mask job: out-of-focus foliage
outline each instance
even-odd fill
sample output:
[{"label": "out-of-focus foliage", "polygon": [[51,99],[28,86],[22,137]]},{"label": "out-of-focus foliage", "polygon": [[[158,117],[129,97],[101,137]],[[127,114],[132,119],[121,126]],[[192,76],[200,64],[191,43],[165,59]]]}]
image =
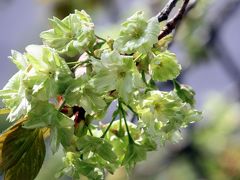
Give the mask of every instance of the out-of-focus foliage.
[{"label": "out-of-focus foliage", "polygon": [[239,110],[240,108],[240,104],[237,102],[232,102],[224,97],[219,95],[212,95],[212,98],[209,98],[209,100],[205,106],[206,121],[210,121],[197,128],[193,135],[193,142],[194,146],[199,149],[199,152],[202,156],[202,167],[205,171],[205,175],[210,179],[240,179],[240,163],[239,159],[240,155],[240,144],[238,140],[240,133],[240,124],[239,120],[240,114]]},{"label": "out-of-focus foliage", "polygon": [[102,4],[106,2],[103,0],[88,0],[87,2],[84,0],[68,0],[70,1],[62,0],[39,0],[43,3],[53,4],[53,12],[56,17],[61,18],[61,19],[65,17],[71,13],[76,9],[80,9],[79,10],[83,9],[89,12],[91,12],[95,10],[102,5]]},{"label": "out-of-focus foliage", "polygon": [[198,60],[201,60],[206,59],[208,53],[208,49],[206,49],[206,44],[209,39],[209,35],[208,22],[206,21],[206,17],[208,14],[209,7],[213,0],[198,0],[187,16],[185,18],[182,24],[178,28],[176,36],[176,40],[182,43],[183,44],[186,51],[186,53],[189,58],[188,63],[192,61],[198,62]]}]

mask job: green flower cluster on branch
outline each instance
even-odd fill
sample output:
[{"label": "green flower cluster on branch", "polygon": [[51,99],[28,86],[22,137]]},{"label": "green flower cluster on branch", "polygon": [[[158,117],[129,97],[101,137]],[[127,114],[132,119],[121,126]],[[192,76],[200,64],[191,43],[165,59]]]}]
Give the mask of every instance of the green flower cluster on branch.
[{"label": "green flower cluster on branch", "polygon": [[[30,163],[42,163],[45,152],[45,146],[41,139],[50,136],[51,149],[54,153],[62,146],[65,153],[64,161],[65,166],[57,176],[68,175],[76,179],[85,176],[91,179],[103,179],[105,172],[114,173],[115,169],[121,166],[125,166],[127,170],[131,170],[137,162],[145,160],[147,152],[155,150],[167,141],[179,136],[179,130],[200,119],[201,113],[193,108],[194,98],[194,93],[192,89],[182,86],[175,80],[180,73],[181,67],[176,58],[175,54],[166,50],[166,38],[158,43],[158,36],[161,30],[156,16],[146,21],[142,12],[138,12],[124,22],[120,31],[120,36],[115,40],[106,40],[95,35],[94,26],[89,16],[85,11],[77,11],[62,20],[55,18],[50,20],[53,29],[40,33],[44,45],[31,45],[26,48],[26,52],[22,54],[16,51],[12,51],[11,61],[15,63],[19,70],[9,81],[0,93],[0,97],[5,105],[9,109],[8,120],[16,124],[2,134],[0,140],[1,149],[0,168],[8,179],[16,177],[10,173],[17,173],[21,175],[23,167],[28,169],[31,179],[35,177],[42,164],[32,167]],[[10,137],[17,143],[24,142],[27,146],[22,146],[23,150],[14,159],[15,166],[3,165],[10,160],[4,156],[14,145],[7,143]],[[176,87],[171,92],[164,92],[157,89],[155,85],[155,81],[163,82],[171,79]],[[107,124],[96,125],[95,120],[101,121],[111,105],[117,103],[116,109],[112,115],[112,120]],[[41,155],[40,159],[28,161],[25,156],[36,153]],[[129,112],[138,118],[138,122],[134,124],[128,121]],[[22,159],[26,160],[25,164],[17,163]],[[19,136],[19,131],[25,133]],[[16,148],[10,150],[18,152]],[[37,138],[29,139],[28,136]]]}]

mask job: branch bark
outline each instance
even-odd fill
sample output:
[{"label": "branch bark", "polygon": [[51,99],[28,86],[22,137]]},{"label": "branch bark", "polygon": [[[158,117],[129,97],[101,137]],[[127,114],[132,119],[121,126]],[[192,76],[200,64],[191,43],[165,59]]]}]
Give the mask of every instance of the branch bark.
[{"label": "branch bark", "polygon": [[161,22],[168,19],[169,15],[173,9],[176,5],[178,1],[179,0],[170,0],[160,13],[157,15],[159,23],[160,22]]},{"label": "branch bark", "polygon": [[[165,27],[160,33],[158,37],[158,41],[159,40],[171,33],[176,27],[178,23],[182,20],[183,15],[184,15],[187,8],[187,6],[189,2],[189,0],[184,0],[184,1],[181,7],[177,13],[172,19],[168,21]],[[163,10],[163,14],[162,12],[163,15],[165,11],[165,15],[164,18],[166,18],[166,14],[167,18],[173,8],[172,6],[165,6],[170,8],[166,9],[168,10]],[[159,15],[160,16],[161,12]],[[167,12],[168,14],[167,16],[167,14]]]}]

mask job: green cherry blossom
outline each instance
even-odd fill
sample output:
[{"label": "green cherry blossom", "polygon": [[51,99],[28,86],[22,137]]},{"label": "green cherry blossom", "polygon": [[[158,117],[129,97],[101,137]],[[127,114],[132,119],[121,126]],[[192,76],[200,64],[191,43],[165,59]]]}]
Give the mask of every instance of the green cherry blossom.
[{"label": "green cherry blossom", "polygon": [[160,27],[156,16],[152,18],[147,21],[144,19],[143,12],[139,11],[129,18],[128,17],[127,21],[122,24],[122,27],[120,31],[120,36],[116,40],[114,43],[114,48],[122,53],[125,53],[130,54],[136,52],[134,51],[138,51],[141,53],[146,53],[150,51],[154,44],[158,42],[158,36],[160,31]]},{"label": "green cherry blossom", "polygon": [[172,80],[176,78],[180,73],[181,69],[181,65],[177,63],[176,55],[167,51],[164,52],[159,54],[152,59],[150,63],[150,72],[152,75],[153,80],[158,81],[162,81]]},{"label": "green cherry blossom", "polygon": [[53,29],[48,30],[41,33],[40,36],[42,39],[44,44],[56,49],[59,53],[64,54],[71,57],[83,52],[87,50],[93,45],[96,39],[95,37],[94,30],[94,25],[90,17],[86,12],[82,10],[82,11],[75,10],[75,13],[68,16],[62,20],[59,20],[59,19],[55,17],[52,19],[50,19],[50,22],[53,28]]},{"label": "green cherry blossom", "polygon": [[180,128],[185,127],[190,123],[196,122],[201,119],[201,113],[193,108],[187,103],[183,102],[177,95],[174,91],[168,92],[164,92],[156,90],[152,91],[149,91],[136,106],[136,110],[140,118],[139,122],[139,126],[142,127],[151,139],[155,140],[157,144],[162,144],[166,140],[171,139],[174,135]]},{"label": "green cherry blossom", "polygon": [[121,55],[116,51],[114,51],[110,52],[106,51],[104,52],[103,52],[101,57],[101,61],[97,61],[93,62],[93,68],[96,73],[92,80],[92,83],[96,90],[100,92],[103,92],[116,90],[120,98],[127,102],[131,97],[133,92],[138,89],[142,87],[143,87],[143,83],[141,79],[141,76],[136,67],[131,56],[125,56]]},{"label": "green cherry blossom", "polygon": [[28,60],[31,65],[30,68],[25,71],[25,75],[23,80],[25,87],[31,92],[34,97],[40,100],[47,100],[54,97],[59,94],[63,94],[67,86],[71,81],[72,77],[71,72],[68,66],[64,60],[52,49],[48,47],[44,46],[35,45],[31,45],[26,48],[27,51],[26,56]]}]

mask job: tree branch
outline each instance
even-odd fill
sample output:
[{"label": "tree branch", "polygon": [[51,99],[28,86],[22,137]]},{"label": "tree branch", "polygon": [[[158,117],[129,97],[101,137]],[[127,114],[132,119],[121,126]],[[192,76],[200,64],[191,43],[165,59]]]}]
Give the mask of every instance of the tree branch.
[{"label": "tree branch", "polygon": [[[184,1],[181,7],[178,12],[172,19],[168,21],[164,29],[161,31],[159,37],[158,35],[158,40],[159,40],[171,33],[175,28],[179,22],[180,22],[182,18],[185,13],[185,11],[189,2],[189,0],[184,0]],[[166,12],[168,12],[167,10]]]},{"label": "tree branch", "polygon": [[179,0],[170,0],[160,13],[157,15],[159,23],[160,22],[161,22],[168,19],[169,15],[173,9],[176,5],[178,1]]}]

